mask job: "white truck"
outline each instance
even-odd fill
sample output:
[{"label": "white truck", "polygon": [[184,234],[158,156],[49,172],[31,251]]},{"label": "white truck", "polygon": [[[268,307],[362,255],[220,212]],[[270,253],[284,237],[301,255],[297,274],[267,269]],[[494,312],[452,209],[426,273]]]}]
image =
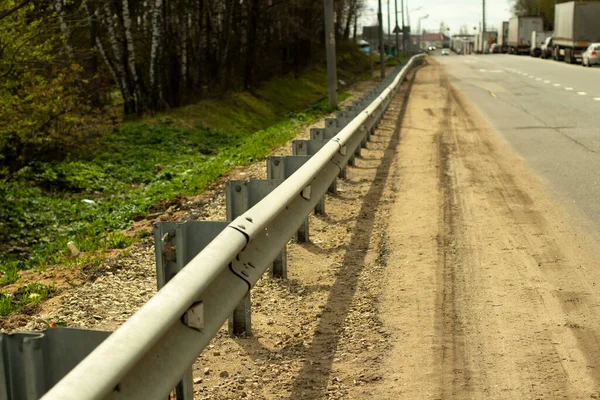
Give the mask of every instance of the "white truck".
[{"label": "white truck", "polygon": [[555,60],[563,60],[568,63],[574,63],[582,60],[583,53],[590,43],[600,41],[600,2],[568,2],[555,5],[555,15],[553,49],[553,55]]},{"label": "white truck", "polygon": [[476,47],[476,52],[482,54],[489,53],[490,47],[492,44],[496,42],[497,36],[497,32],[493,31],[486,31],[484,32],[480,32],[477,36]]},{"label": "white truck", "polygon": [[543,18],[540,16],[517,16],[519,17],[514,17],[509,20],[508,43],[509,49],[509,53],[514,54],[528,54],[531,46],[531,36],[533,31],[543,31]]},{"label": "white truck", "polygon": [[541,32],[537,31],[534,31],[531,36],[531,40],[530,55],[533,57],[539,57],[542,52],[542,46],[548,37],[552,37],[552,31],[546,31]]}]

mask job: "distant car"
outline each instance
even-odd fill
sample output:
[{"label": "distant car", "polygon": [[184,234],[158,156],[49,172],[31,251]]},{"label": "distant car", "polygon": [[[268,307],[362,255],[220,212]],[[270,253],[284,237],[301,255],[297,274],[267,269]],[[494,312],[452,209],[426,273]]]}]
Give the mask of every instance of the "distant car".
[{"label": "distant car", "polygon": [[434,46],[429,46],[428,49],[430,51],[435,51],[436,49],[436,47]]},{"label": "distant car", "polygon": [[450,54],[449,49],[442,49],[441,51],[441,55],[448,55]]},{"label": "distant car", "polygon": [[591,43],[585,51],[582,56],[582,66],[592,67],[593,65],[600,64],[600,43]]},{"label": "distant car", "polygon": [[541,50],[540,57],[543,59],[552,58],[553,54],[553,37],[548,37],[541,46]]},{"label": "distant car", "polygon": [[498,44],[492,44],[490,48],[490,53],[501,53],[501,46]]}]

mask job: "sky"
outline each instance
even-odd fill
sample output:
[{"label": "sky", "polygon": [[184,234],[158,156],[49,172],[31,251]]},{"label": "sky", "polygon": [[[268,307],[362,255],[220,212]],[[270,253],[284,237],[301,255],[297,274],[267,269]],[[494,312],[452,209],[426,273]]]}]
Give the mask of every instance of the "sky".
[{"label": "sky", "polygon": [[[441,20],[450,28],[450,34],[458,34],[461,26],[467,24],[472,32],[474,27],[478,27],[482,19],[482,0],[404,0],[406,6],[408,1],[408,10],[413,34],[417,33],[418,18],[430,15],[426,18],[421,20],[421,28],[431,32],[438,32]],[[486,26],[499,28],[502,21],[507,21],[511,16],[513,0],[486,0]],[[366,0],[365,16],[361,20],[362,25],[377,25],[377,16],[378,0]],[[381,0],[383,11],[384,29],[387,33],[387,6],[388,0]],[[394,1],[398,2],[398,8],[401,8],[401,0],[390,0],[391,19],[392,31],[394,27]],[[401,26],[401,15],[399,10],[398,21]]]}]

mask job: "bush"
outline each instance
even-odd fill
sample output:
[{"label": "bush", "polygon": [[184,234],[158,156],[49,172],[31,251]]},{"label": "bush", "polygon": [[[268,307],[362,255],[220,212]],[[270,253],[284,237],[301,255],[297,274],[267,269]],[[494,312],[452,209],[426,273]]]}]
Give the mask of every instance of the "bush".
[{"label": "bush", "polygon": [[94,141],[99,131],[107,129],[110,125],[109,120],[100,110],[92,107],[88,94],[86,94],[88,82],[82,78],[81,69],[77,64],[72,64],[69,68],[55,69],[47,76],[25,72],[18,81],[9,81],[0,87],[0,119],[3,123],[0,133],[0,178],[14,172],[34,160],[43,161],[63,159],[73,152],[85,152],[86,144]]}]

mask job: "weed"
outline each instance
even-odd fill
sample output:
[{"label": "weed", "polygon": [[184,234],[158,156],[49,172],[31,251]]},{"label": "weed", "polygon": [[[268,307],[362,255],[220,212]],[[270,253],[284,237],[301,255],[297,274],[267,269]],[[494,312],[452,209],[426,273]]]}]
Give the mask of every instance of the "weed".
[{"label": "weed", "polygon": [[133,243],[134,239],[123,234],[119,232],[113,232],[106,237],[103,244],[105,248],[110,249],[123,249],[130,246]]},{"label": "weed", "polygon": [[14,293],[0,292],[0,316],[5,316],[14,312],[27,305],[35,305],[39,304],[56,293],[56,289],[54,285],[49,286],[37,282],[19,287]]}]

